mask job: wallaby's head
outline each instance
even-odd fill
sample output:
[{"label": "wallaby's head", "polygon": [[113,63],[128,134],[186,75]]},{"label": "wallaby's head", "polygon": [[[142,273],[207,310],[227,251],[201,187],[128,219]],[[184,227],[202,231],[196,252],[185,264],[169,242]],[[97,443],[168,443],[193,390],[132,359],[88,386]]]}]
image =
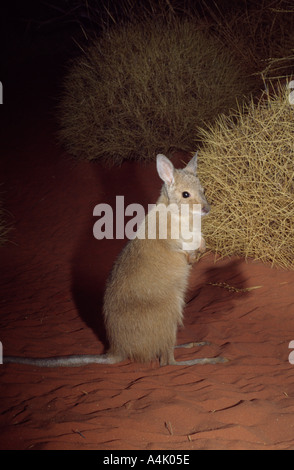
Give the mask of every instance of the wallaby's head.
[{"label": "wallaby's head", "polygon": [[201,204],[201,215],[205,215],[209,213],[210,207],[205,197],[203,188],[196,174],[197,166],[197,152],[184,169],[175,169],[171,161],[165,156],[161,154],[157,154],[157,170],[160,177],[165,183],[162,190],[168,200],[168,204],[176,203],[179,207],[181,204],[189,204],[192,208],[194,204]]}]

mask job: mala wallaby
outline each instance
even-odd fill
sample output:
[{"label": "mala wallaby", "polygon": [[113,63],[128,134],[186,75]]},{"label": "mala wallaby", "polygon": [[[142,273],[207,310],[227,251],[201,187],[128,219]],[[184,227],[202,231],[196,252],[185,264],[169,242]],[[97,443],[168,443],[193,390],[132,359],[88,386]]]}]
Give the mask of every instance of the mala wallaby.
[{"label": "mala wallaby", "polygon": [[136,237],[128,242],[116,261],[107,282],[104,299],[103,313],[110,347],[106,354],[96,355],[81,355],[45,358],[25,358],[8,356],[3,358],[3,363],[19,363],[45,367],[78,366],[94,363],[114,364],[127,359],[139,362],[147,362],[159,359],[160,365],[188,365],[227,362],[222,357],[194,359],[178,362],[174,358],[174,347],[192,347],[209,343],[191,343],[180,346],[176,346],[177,327],[183,324],[184,297],[186,292],[191,265],[195,260],[197,251],[205,251],[205,243],[200,231],[198,235],[198,250],[185,250],[181,231],[177,238],[172,238],[170,228],[173,217],[186,217],[190,220],[197,203],[202,215],[207,215],[210,209],[199,180],[196,175],[197,161],[197,153],[183,169],[176,169],[168,158],[161,154],[157,156],[157,171],[164,184],[154,209],[172,205],[177,208],[185,204],[187,209],[184,216],[171,213],[167,227],[167,233],[165,238],[160,237],[157,228],[155,238],[139,237],[140,230],[146,233],[150,223],[150,211],[138,231]]}]

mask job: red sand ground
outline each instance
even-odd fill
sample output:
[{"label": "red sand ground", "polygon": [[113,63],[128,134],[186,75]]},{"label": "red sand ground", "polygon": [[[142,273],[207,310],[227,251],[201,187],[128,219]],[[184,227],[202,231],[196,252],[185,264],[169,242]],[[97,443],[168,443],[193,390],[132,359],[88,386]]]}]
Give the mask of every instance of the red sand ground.
[{"label": "red sand ground", "polygon": [[[289,363],[289,342],[294,339],[294,273],[268,267],[256,262],[245,262],[239,259],[227,259],[214,263],[214,256],[208,254],[193,268],[185,316],[185,327],[178,332],[178,343],[205,339],[213,344],[201,348],[176,350],[176,357],[182,358],[222,355],[231,360],[227,364],[160,368],[155,363],[143,365],[126,362],[111,366],[95,365],[82,368],[56,369],[42,369],[19,365],[0,365],[1,403],[0,439],[2,449],[284,449],[294,449],[294,366]],[[95,163],[73,161],[55,144],[54,133],[56,129],[47,113],[51,102],[46,96],[52,88],[45,88],[34,97],[32,85],[30,97],[21,100],[27,114],[12,111],[2,143],[4,148],[0,174],[4,184],[6,208],[14,217],[14,230],[10,235],[11,241],[0,249],[1,271],[0,275],[1,295],[0,339],[3,344],[4,354],[35,356],[100,353],[104,350],[105,338],[101,316],[101,301],[106,277],[117,254],[125,242],[121,240],[95,240],[92,233],[94,221],[93,207],[100,202],[114,203],[116,195],[124,195],[126,204],[133,202],[145,204],[155,202],[161,185],[153,164],[144,167],[126,162],[122,167],[109,170]],[[240,289],[256,286],[262,287],[247,292],[233,291],[216,283],[225,283]]]}]

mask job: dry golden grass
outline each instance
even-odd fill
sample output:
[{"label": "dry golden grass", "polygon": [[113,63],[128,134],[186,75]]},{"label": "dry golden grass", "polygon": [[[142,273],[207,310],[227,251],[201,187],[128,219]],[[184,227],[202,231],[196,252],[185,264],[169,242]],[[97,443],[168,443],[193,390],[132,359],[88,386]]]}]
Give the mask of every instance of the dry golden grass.
[{"label": "dry golden grass", "polygon": [[286,268],[294,269],[294,106],[289,103],[289,89],[280,86],[274,96],[264,95],[257,104],[251,103],[228,117],[224,116],[220,117],[215,125],[201,132],[204,146],[199,157],[199,175],[206,189],[207,200],[212,204],[212,211],[203,224],[204,235],[209,246],[213,251],[223,256],[230,255],[239,255],[246,258],[253,258]]},{"label": "dry golden grass", "polygon": [[121,25],[107,31],[89,47],[71,65],[64,84],[64,90],[59,109],[59,114],[61,126],[60,139],[70,153],[81,158],[92,160],[99,159],[112,163],[121,163],[123,159],[152,160],[158,152],[166,153],[170,147],[192,150],[195,146],[198,138],[195,132],[197,127],[214,120],[219,113],[224,112],[235,106],[237,98],[241,99],[252,90],[253,85],[252,80],[230,49],[225,47],[220,40],[208,34],[205,26],[197,27],[196,20],[175,18],[164,21],[145,20],[135,24]]}]

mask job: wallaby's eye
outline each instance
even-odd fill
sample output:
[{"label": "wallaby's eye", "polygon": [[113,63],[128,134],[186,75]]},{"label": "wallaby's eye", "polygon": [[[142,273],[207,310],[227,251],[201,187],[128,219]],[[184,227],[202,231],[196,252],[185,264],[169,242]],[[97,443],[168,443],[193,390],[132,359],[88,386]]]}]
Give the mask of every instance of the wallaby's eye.
[{"label": "wallaby's eye", "polygon": [[187,198],[190,197],[190,193],[186,191],[185,190],[182,194],[183,198]]}]

